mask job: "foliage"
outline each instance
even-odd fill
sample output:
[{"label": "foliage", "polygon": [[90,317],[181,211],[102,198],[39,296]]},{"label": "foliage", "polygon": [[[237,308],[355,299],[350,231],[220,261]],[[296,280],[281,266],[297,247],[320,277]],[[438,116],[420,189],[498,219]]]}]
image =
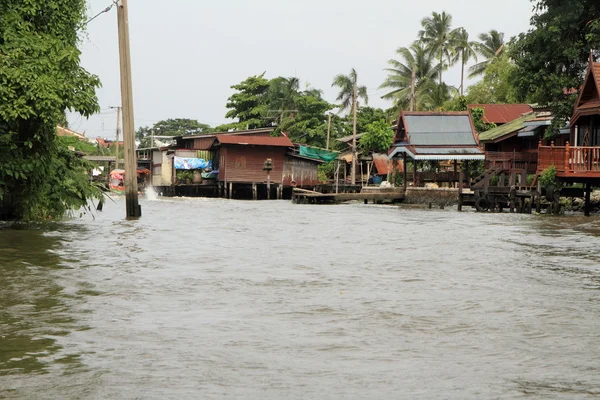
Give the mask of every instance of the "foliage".
[{"label": "foliage", "polygon": [[82,152],[88,154],[95,154],[97,150],[97,146],[89,142],[84,140],[80,140],[79,138],[75,137],[62,136],[57,138],[58,142],[64,147],[67,148],[72,147],[76,151]]},{"label": "foliage", "polygon": [[414,111],[427,109],[428,105],[432,103],[432,94],[435,89],[435,79],[439,72],[439,65],[434,65],[435,55],[427,49],[423,43],[417,41],[409,48],[403,47],[396,50],[400,60],[393,59],[388,61],[390,67],[385,70],[389,75],[380,87],[382,89],[391,89],[391,91],[385,94],[382,98],[394,100],[397,109],[410,110],[411,96],[411,88],[414,74]]},{"label": "foliage", "polygon": [[551,165],[551,166],[544,170],[540,175],[539,180],[542,187],[547,188],[552,186],[556,186],[557,181],[556,180],[556,169],[554,165]]},{"label": "foliage", "polygon": [[559,130],[570,117],[572,113],[575,94],[569,94],[571,89],[580,87],[590,55],[590,50],[600,48],[600,3],[596,0],[535,0],[535,13],[531,20],[532,29],[525,34],[521,34],[510,49],[511,58],[515,60],[516,67],[512,75],[517,89],[518,100],[550,106],[555,117],[549,131],[553,134],[557,134]]},{"label": "foliage", "polygon": [[220,131],[225,130],[239,130],[252,129],[264,127],[271,125],[272,119],[264,118],[267,114],[268,108],[267,98],[270,87],[270,81],[264,77],[265,73],[249,77],[239,84],[230,87],[237,92],[229,97],[226,107],[230,109],[225,118],[236,119],[238,121],[228,124],[216,128]]},{"label": "foliage", "polygon": [[394,136],[394,132],[389,124],[385,121],[376,121],[369,124],[366,128],[364,136],[361,137],[360,143],[360,147],[363,151],[368,152],[386,153],[392,144]]},{"label": "foliage", "polygon": [[517,98],[516,90],[512,78],[515,67],[514,63],[510,59],[506,53],[490,62],[485,70],[483,79],[474,85],[469,86],[466,98],[468,104],[488,104],[517,103]]},{"label": "foliage", "polygon": [[[320,93],[312,91],[308,91],[300,94],[296,97],[295,102],[297,108],[296,112],[283,119],[283,122],[277,127],[276,132],[285,132],[293,142],[305,143],[313,146],[325,148],[327,135],[328,123],[328,118],[326,113],[335,107],[326,101],[321,97]],[[339,136],[339,129],[332,123],[332,139]]]},{"label": "foliage", "polygon": [[176,173],[176,177],[179,182],[188,182],[192,181],[194,173],[194,171],[190,170],[177,170]]},{"label": "foliage", "polygon": [[213,132],[213,128],[206,124],[201,123],[194,119],[180,118],[175,119],[169,119],[160,121],[156,123],[151,127],[146,126],[138,128],[135,134],[137,139],[140,143],[140,148],[150,147],[152,139],[151,138],[153,134],[156,136],[174,136],[172,137],[188,135],[205,134]]},{"label": "foliage", "polygon": [[333,82],[332,87],[338,87],[340,90],[336,100],[342,103],[339,107],[340,111],[348,110],[349,109],[353,110],[354,92],[354,88],[356,85],[357,94],[356,92],[357,100],[362,98],[367,105],[368,103],[367,87],[358,85],[358,78],[356,70],[353,68],[350,73],[347,75],[340,74],[335,77]]},{"label": "foliage", "polygon": [[89,183],[84,171],[89,165],[69,151],[57,140],[56,124],[64,119],[65,110],[77,112],[87,117],[99,110],[95,90],[100,84],[98,77],[90,74],[80,66],[80,52],[77,48],[80,31],[86,18],[86,0],[4,0],[0,10],[0,104],[0,199],[4,202],[5,212],[15,219],[25,220],[59,218],[69,209],[84,206],[91,197],[101,197],[100,191]]},{"label": "foliage", "polygon": [[268,108],[265,112],[265,117],[276,118],[281,125],[286,117],[293,117],[294,113],[297,112],[297,101],[300,95],[300,80],[294,77],[287,78],[281,77],[273,78],[269,83],[269,87],[266,101],[268,105]]},{"label": "foliage", "polygon": [[492,123],[487,123],[483,121],[484,113],[484,109],[478,107],[471,109],[471,113],[473,121],[475,128],[479,133],[484,132],[491,129],[496,128],[496,124]]},{"label": "foliage", "polygon": [[[453,54],[455,51],[454,47],[458,30],[452,30],[452,16],[445,12],[439,13],[433,12],[431,17],[426,17],[421,21],[422,29],[419,33],[419,38],[427,47],[431,52],[439,55],[439,85],[443,84],[442,75],[442,71],[453,64]],[[446,59],[447,64],[443,63]]]},{"label": "foliage", "polygon": [[484,74],[489,65],[498,57],[502,56],[506,53],[505,49],[504,34],[495,30],[491,30],[487,33],[483,33],[479,35],[480,42],[475,46],[475,50],[483,60],[469,68],[469,78],[473,78]]},{"label": "foliage", "polygon": [[319,182],[325,182],[329,180],[330,179],[334,179],[335,177],[335,161],[331,161],[331,162],[321,164],[318,168],[318,178]]},{"label": "foliage", "polygon": [[463,95],[464,91],[464,72],[467,62],[472,59],[477,60],[477,54],[478,42],[470,41],[468,32],[463,28],[458,28],[454,36],[453,41],[454,58],[452,60],[453,63],[460,62],[461,66],[461,77],[460,94]]}]

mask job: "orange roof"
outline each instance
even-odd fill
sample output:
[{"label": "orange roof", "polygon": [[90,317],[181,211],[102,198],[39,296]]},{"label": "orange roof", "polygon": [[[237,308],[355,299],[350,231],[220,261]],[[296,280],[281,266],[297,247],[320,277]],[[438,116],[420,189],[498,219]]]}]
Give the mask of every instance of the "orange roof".
[{"label": "orange roof", "polygon": [[221,134],[216,136],[219,143],[223,144],[242,145],[264,146],[285,147],[293,147],[293,144],[289,138],[284,136],[274,137],[258,136],[254,136],[232,135]]},{"label": "orange roof", "polygon": [[482,108],[484,111],[483,121],[487,123],[504,124],[517,119],[523,115],[532,112],[533,110],[531,106],[527,104],[472,104],[467,106],[469,110],[476,108]]}]

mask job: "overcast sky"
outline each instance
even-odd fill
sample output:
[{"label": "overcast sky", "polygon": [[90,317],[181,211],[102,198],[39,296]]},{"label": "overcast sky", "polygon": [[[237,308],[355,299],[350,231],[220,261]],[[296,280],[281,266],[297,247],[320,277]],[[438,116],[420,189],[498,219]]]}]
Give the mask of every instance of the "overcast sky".
[{"label": "overcast sky", "polygon": [[[129,0],[129,10],[136,128],[170,118],[191,118],[213,126],[227,122],[225,104],[232,91],[229,87],[252,75],[266,72],[267,78],[297,76],[303,85],[308,84],[324,91],[324,97],[333,103],[337,94],[331,83],[336,74],[349,72],[352,67],[357,68],[359,83],[368,87],[371,106],[387,108],[390,103],[379,98],[384,93],[377,88],[384,80],[387,60],[394,58],[397,47],[409,46],[416,38],[422,18],[436,12],[446,11],[452,15],[454,27],[465,27],[473,40],[478,34],[494,29],[505,32],[507,39],[529,29],[529,19],[532,14],[532,3],[528,0],[419,0],[305,0],[300,2],[285,0]],[[114,9],[89,23],[87,37],[82,46],[84,67],[101,78],[103,86],[97,92],[103,113],[86,120],[77,115],[70,115],[70,128],[85,132],[88,137],[114,137],[116,116],[108,107],[120,105],[119,69],[116,13]],[[93,16],[111,4],[111,0],[89,0],[89,15]],[[445,82],[458,87],[460,83],[460,70],[454,68],[446,73]]]}]

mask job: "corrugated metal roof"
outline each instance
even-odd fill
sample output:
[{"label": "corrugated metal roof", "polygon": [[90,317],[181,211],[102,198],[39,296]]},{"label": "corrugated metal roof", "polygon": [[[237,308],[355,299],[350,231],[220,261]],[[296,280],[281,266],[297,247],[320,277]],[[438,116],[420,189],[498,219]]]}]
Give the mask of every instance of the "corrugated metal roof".
[{"label": "corrugated metal roof", "polygon": [[195,135],[186,135],[178,137],[174,137],[174,139],[180,138],[183,139],[193,139],[210,137],[214,137],[218,135],[239,135],[243,136],[254,135],[260,135],[258,136],[268,135],[276,129],[273,127],[268,127],[266,128],[261,128],[253,129],[238,131],[231,131],[206,133]]},{"label": "corrugated metal roof", "polygon": [[483,154],[483,151],[481,149],[474,147],[463,147],[441,148],[439,147],[433,148],[415,147],[415,154],[437,154],[441,155],[462,154]]},{"label": "corrugated metal roof", "polygon": [[482,108],[484,111],[483,121],[487,123],[504,124],[514,120],[525,114],[530,113],[533,111],[532,107],[527,104],[472,104],[467,106],[469,110],[475,108]]},{"label": "corrugated metal roof", "polygon": [[286,147],[293,147],[293,144],[289,138],[284,136],[276,137],[251,136],[233,135],[217,135],[217,139],[221,144],[244,145],[263,146]]},{"label": "corrugated metal roof", "polygon": [[474,134],[469,115],[464,113],[459,114],[447,115],[436,114],[424,115],[405,115],[406,127],[409,137],[411,145],[436,145],[440,146],[457,145],[477,145]]}]

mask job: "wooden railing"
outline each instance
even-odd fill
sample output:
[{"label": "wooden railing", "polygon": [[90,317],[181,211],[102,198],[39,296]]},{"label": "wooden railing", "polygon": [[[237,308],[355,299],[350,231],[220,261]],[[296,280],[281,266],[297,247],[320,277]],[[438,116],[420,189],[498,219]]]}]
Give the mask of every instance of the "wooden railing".
[{"label": "wooden railing", "polygon": [[538,155],[537,151],[530,152],[486,152],[485,169],[498,168],[509,171],[512,170],[524,170],[529,174],[533,174],[537,171]]},{"label": "wooden railing", "polygon": [[581,176],[600,176],[600,147],[571,147],[567,141],[566,146],[554,146],[553,143],[549,146],[539,146],[538,167],[538,173],[554,165],[559,176],[572,176],[576,175]]}]

